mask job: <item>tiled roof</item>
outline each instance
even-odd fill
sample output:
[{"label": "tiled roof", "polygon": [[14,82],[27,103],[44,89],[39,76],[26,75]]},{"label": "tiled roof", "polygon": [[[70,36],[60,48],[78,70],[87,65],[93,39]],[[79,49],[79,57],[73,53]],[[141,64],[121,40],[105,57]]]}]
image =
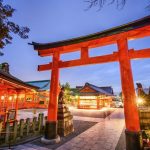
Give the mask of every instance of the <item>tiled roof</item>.
[{"label": "tiled roof", "polygon": [[88,86],[97,92],[101,94],[107,94],[105,95],[112,96],[113,95],[113,91],[112,93],[113,90],[112,87],[108,86],[110,87],[102,87],[102,88],[91,84],[89,83],[85,83],[85,86]]},{"label": "tiled roof", "polygon": [[108,86],[104,87],[99,87],[105,91],[107,91],[109,93],[114,94],[113,89],[111,86]]},{"label": "tiled roof", "polygon": [[0,71],[0,78],[1,78],[10,82],[15,83],[19,85],[25,86],[26,88],[37,89],[38,89],[38,87],[31,85],[30,85],[19,79],[15,77],[9,73],[5,72],[1,70]]},{"label": "tiled roof", "polygon": [[39,90],[43,91],[44,90],[49,90],[50,88],[50,80],[40,80],[36,81],[31,81],[25,82],[31,85],[39,87]]}]

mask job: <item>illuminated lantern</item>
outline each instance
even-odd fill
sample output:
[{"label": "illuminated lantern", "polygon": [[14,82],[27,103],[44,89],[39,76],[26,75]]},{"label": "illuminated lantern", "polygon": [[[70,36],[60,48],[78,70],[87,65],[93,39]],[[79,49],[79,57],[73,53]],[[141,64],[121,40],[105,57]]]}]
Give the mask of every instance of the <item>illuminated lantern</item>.
[{"label": "illuminated lantern", "polygon": [[1,96],[1,100],[4,100],[5,98],[5,96]]},{"label": "illuminated lantern", "polygon": [[10,96],[9,98],[10,102],[12,100],[12,96]]}]

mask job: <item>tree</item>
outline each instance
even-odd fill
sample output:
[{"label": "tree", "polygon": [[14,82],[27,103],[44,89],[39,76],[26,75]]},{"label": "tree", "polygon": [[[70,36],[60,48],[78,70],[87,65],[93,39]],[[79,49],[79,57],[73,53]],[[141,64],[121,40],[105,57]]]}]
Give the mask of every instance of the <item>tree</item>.
[{"label": "tree", "polygon": [[61,85],[65,88],[65,96],[64,94],[65,100],[67,103],[71,101],[71,94],[70,85],[67,81],[65,85]]},{"label": "tree", "polygon": [[[117,8],[118,9],[122,9],[125,5],[127,1],[128,0],[85,0],[87,1],[84,1],[88,3],[88,7],[87,10],[93,7],[97,7],[98,5],[98,10],[101,10],[102,9],[104,5],[116,4]],[[146,8],[150,10],[150,3],[149,3]]]},{"label": "tree", "polygon": [[9,20],[12,16],[15,10],[14,8],[13,8],[9,5],[5,5],[3,2],[3,0],[0,0],[0,48],[4,48],[7,44],[10,44],[13,38],[12,39],[11,33],[18,34],[21,38],[25,39],[29,37],[28,36],[27,33],[29,32],[29,28],[25,27],[21,27],[17,24]]}]

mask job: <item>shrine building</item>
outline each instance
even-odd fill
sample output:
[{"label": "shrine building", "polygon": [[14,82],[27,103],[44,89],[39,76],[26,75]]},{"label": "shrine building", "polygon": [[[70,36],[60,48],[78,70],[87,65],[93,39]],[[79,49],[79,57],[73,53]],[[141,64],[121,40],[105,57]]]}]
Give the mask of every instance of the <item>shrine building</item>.
[{"label": "shrine building", "polygon": [[114,98],[113,88],[111,86],[101,87],[96,86],[89,83],[85,83],[84,87],[80,86],[75,87],[79,89],[79,91],[78,108],[87,109],[99,109],[103,107],[107,107],[110,106],[110,105],[112,101],[113,96]]},{"label": "shrine building", "polygon": [[50,80],[39,80],[35,81],[32,81],[26,82],[27,84],[38,87],[39,88],[38,91],[37,95],[38,99],[38,103],[36,107],[37,108],[48,108],[49,98],[50,83]]},{"label": "shrine building", "polygon": [[[27,108],[31,108],[35,107],[36,103],[37,93],[38,87],[30,85],[17,78],[10,74],[9,69],[9,64],[7,63],[3,63],[1,64],[0,65],[0,119],[4,121],[6,121],[16,119],[18,109]],[[11,119],[10,116],[10,112],[11,114]]]}]

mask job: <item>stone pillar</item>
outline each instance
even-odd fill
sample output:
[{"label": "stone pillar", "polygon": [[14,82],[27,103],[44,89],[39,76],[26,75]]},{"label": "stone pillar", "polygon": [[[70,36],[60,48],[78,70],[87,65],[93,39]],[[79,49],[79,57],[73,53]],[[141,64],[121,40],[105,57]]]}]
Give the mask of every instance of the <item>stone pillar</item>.
[{"label": "stone pillar", "polygon": [[122,37],[117,41],[117,42],[119,53],[119,60],[121,77],[122,89],[123,94],[124,98],[124,109],[126,128],[126,149],[129,150],[140,150],[142,146],[141,143],[141,136],[139,119],[138,110],[136,104],[136,98],[134,84],[132,75],[132,71],[130,61],[128,49],[128,42],[126,38]]}]

